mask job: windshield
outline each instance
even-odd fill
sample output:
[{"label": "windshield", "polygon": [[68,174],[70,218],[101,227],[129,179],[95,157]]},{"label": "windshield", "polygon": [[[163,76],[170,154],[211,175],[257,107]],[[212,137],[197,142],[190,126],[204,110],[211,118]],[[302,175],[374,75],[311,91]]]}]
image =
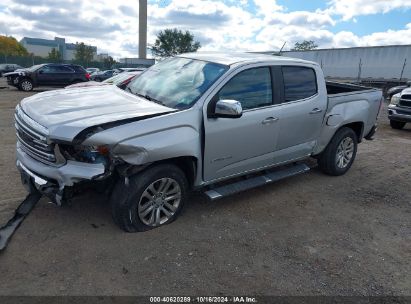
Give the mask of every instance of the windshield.
[{"label": "windshield", "polygon": [[35,65],[27,69],[28,70],[32,72],[33,72],[40,68],[44,66],[44,64],[38,64],[40,65]]},{"label": "windshield", "polygon": [[191,107],[200,97],[228,68],[227,66],[193,59],[174,57],[165,60],[151,67],[130,83],[128,90],[134,94],[175,109],[185,109]]}]

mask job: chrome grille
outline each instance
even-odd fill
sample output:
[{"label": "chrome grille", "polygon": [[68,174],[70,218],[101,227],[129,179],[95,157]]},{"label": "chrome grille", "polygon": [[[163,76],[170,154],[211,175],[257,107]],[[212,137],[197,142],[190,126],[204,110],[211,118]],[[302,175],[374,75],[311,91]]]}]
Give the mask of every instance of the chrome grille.
[{"label": "chrome grille", "polygon": [[409,107],[411,107],[411,95],[402,95],[399,103],[400,106]]},{"label": "chrome grille", "polygon": [[21,148],[29,155],[39,161],[49,164],[53,164],[57,161],[54,153],[54,144],[48,144],[46,135],[40,131],[33,128],[33,124],[38,124],[33,121],[18,107],[15,113],[15,125],[17,138]]}]

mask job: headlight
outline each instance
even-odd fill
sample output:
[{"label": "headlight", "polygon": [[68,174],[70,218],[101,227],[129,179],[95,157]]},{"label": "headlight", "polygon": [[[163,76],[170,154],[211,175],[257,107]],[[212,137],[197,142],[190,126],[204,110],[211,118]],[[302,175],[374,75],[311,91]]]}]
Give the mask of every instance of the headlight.
[{"label": "headlight", "polygon": [[64,157],[68,159],[82,162],[93,163],[103,163],[104,165],[108,164],[109,158],[109,150],[107,146],[93,146],[71,145],[60,145],[61,151]]},{"label": "headlight", "polygon": [[399,93],[397,94],[396,94],[392,96],[390,104],[392,105],[396,105],[398,104],[400,100],[400,96],[401,94]]}]

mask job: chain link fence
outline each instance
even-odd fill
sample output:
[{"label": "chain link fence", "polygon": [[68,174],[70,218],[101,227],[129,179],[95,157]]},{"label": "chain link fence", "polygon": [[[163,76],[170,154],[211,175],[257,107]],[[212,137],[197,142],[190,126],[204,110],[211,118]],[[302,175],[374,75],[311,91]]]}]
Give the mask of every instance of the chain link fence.
[{"label": "chain link fence", "polygon": [[93,67],[94,68],[98,68],[101,70],[105,70],[110,69],[127,67],[131,68],[144,67],[148,67],[140,64],[136,64],[126,63],[127,64],[118,63],[110,64],[109,62],[105,62],[91,61],[89,62],[73,60],[53,60],[37,56],[5,56],[1,55],[0,58],[0,64],[8,63],[11,64],[17,64],[25,68],[30,67],[34,65],[48,63],[58,63],[77,64],[82,66],[85,68]]}]

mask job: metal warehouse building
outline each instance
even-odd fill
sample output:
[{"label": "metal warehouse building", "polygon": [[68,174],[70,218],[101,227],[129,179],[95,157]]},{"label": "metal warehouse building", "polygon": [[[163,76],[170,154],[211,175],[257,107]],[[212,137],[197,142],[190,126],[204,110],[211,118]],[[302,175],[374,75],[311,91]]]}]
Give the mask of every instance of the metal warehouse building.
[{"label": "metal warehouse building", "polygon": [[321,49],[309,51],[288,51],[282,53],[283,56],[298,58],[317,62],[322,66],[325,76],[330,78],[347,79],[357,81],[391,82],[411,80],[411,45],[393,45],[391,46],[363,47],[328,49]]}]

